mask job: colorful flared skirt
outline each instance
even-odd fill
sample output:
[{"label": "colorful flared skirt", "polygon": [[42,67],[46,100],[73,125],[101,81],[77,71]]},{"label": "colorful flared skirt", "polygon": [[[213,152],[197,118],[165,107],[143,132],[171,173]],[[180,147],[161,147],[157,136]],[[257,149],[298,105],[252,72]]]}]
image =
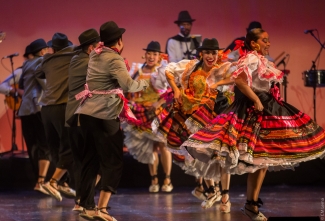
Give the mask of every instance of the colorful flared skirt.
[{"label": "colorful flared skirt", "polygon": [[203,177],[207,179],[213,179],[217,181],[220,179],[216,176],[215,169],[220,167],[218,163],[212,164],[208,164],[198,161],[187,161],[180,150],[180,146],[188,139],[192,132],[204,127],[213,119],[216,117],[216,111],[221,112],[229,106],[229,102],[227,98],[223,97],[223,93],[220,93],[219,99],[217,96],[216,105],[214,100],[208,104],[204,104],[200,105],[199,109],[191,115],[186,115],[180,111],[177,104],[173,103],[166,106],[153,122],[152,127],[154,133],[166,140],[168,149],[173,153],[173,162],[179,166],[188,174],[197,177]]},{"label": "colorful flared skirt", "polygon": [[194,134],[180,147],[179,154],[183,155],[190,161],[194,159],[203,162],[208,163],[218,162],[231,173],[236,174],[241,174],[249,172],[253,172],[258,169],[267,167],[271,170],[278,170],[292,168],[296,166],[301,162],[324,157],[325,149],[325,131],[313,121],[310,117],[286,102],[280,101],[274,97],[269,93],[261,92],[257,94],[265,109],[261,112],[254,111],[252,102],[237,89],[235,91],[235,100],[226,110],[211,121],[211,123]]},{"label": "colorful flared skirt", "polygon": [[142,163],[147,164],[153,164],[155,157],[153,153],[153,150],[155,142],[165,142],[160,138],[152,133],[151,125],[153,121],[163,108],[162,107],[156,110],[153,110],[140,104],[133,103],[130,106],[130,108],[138,120],[140,120],[142,124],[135,125],[124,123],[121,124],[125,135],[124,142],[125,146],[127,147],[130,154],[137,160]]}]

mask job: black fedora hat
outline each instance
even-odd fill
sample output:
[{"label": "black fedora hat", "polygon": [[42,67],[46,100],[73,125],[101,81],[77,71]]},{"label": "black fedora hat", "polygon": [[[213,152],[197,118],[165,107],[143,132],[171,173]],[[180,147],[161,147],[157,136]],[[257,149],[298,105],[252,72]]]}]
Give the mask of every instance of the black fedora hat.
[{"label": "black fedora hat", "polygon": [[100,37],[98,33],[95,29],[91,28],[93,29],[89,29],[80,34],[78,38],[80,45],[77,47],[80,47],[90,44],[94,42],[98,42],[100,39]]},{"label": "black fedora hat", "polygon": [[30,46],[30,53],[34,53],[33,54],[43,49],[43,48],[47,48],[48,46],[44,39],[40,39],[42,38],[38,39],[30,43],[29,48]]},{"label": "black fedora hat", "polygon": [[254,21],[250,22],[250,23],[247,29],[246,28],[247,32],[248,32],[253,29],[258,28],[262,28],[262,26],[260,22],[256,21]]},{"label": "black fedora hat", "polygon": [[68,40],[68,38],[65,34],[57,32],[53,35],[52,40],[48,41],[47,43],[49,47],[53,47],[58,49],[62,49],[64,48],[72,45],[72,42]]},{"label": "black fedora hat", "polygon": [[205,38],[203,41],[203,42],[201,46],[196,49],[200,51],[205,50],[220,50],[224,48],[219,48],[219,45],[217,39],[213,38],[211,39]]},{"label": "black fedora hat", "polygon": [[120,38],[125,31],[125,29],[123,28],[119,28],[117,24],[113,21],[109,21],[101,25],[100,30],[100,35],[101,41],[106,42],[111,42]]},{"label": "black fedora hat", "polygon": [[164,53],[162,52],[161,51],[160,43],[156,41],[151,41],[148,45],[146,49],[145,48],[142,50],[149,51],[157,52]]},{"label": "black fedora hat", "polygon": [[26,45],[25,51],[23,55],[23,57],[27,58],[30,53],[31,55],[30,45],[28,45],[27,47]]},{"label": "black fedora hat", "polygon": [[194,19],[192,19],[188,11],[181,11],[178,16],[178,20],[174,21],[175,24],[178,24],[182,22],[190,22],[190,23],[196,20]]}]

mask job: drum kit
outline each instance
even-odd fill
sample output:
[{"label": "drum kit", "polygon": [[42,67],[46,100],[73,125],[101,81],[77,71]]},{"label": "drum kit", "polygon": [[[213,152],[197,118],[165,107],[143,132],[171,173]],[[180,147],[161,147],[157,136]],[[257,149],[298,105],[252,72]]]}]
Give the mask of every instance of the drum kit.
[{"label": "drum kit", "polygon": [[305,71],[302,73],[302,77],[304,82],[304,86],[307,87],[312,87],[313,89],[313,98],[314,116],[314,120],[316,123],[316,88],[319,87],[325,87],[325,70],[318,70],[314,69],[316,70],[311,70]]},{"label": "drum kit", "polygon": [[318,30],[316,29],[313,29],[305,31],[305,35],[306,34],[310,33],[317,41],[320,45],[321,47],[317,55],[316,59],[312,61],[312,65],[310,69],[310,70],[305,71],[302,73],[302,77],[304,82],[304,86],[313,88],[313,98],[314,116],[314,120],[316,123],[316,88],[321,87],[325,87],[325,70],[317,70],[315,63],[316,63],[319,58],[322,51],[325,47],[325,42],[322,44],[320,41],[313,33],[314,30],[318,32]]},{"label": "drum kit", "polygon": [[303,76],[304,86],[307,87],[325,87],[325,70],[308,70],[303,72]]}]

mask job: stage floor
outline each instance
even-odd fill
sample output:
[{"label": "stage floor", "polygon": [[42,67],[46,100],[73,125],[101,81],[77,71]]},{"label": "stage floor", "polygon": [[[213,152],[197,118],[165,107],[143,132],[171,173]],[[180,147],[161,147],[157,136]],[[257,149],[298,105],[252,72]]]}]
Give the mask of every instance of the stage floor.
[{"label": "stage floor", "polygon": [[[244,205],[245,199],[245,186],[239,186],[231,188],[230,193],[232,206],[230,214],[223,214],[219,212],[219,203],[208,209],[202,209],[200,206],[200,201],[193,197],[190,193],[192,189],[188,187],[178,187],[174,189],[172,193],[162,193],[152,194],[147,192],[147,189],[142,188],[126,189],[119,189],[118,194],[113,196],[109,206],[111,207],[110,214],[114,216],[118,221],[185,221],[189,220],[198,221],[240,221],[251,220],[241,213],[240,208]],[[79,217],[77,213],[71,211],[74,201],[65,197],[61,203],[52,198],[32,190],[0,190],[0,221],[38,220],[45,221],[64,221],[85,220]],[[260,196],[264,202],[264,206],[259,209],[268,217],[305,217],[309,216],[314,217],[319,217],[324,221],[324,209],[325,187],[321,186],[283,186],[269,186],[263,187]]]}]

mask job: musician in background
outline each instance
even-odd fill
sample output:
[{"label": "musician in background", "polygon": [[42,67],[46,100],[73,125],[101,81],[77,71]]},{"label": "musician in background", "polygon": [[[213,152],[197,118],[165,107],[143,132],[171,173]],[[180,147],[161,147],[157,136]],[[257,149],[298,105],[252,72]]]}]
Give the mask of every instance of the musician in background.
[{"label": "musician in background", "polygon": [[[4,81],[0,83],[0,94],[3,94],[7,96],[14,95],[15,95],[15,92],[17,90],[18,95],[22,96],[22,92],[20,89],[16,89],[15,91],[14,85],[14,84],[18,84],[20,77],[22,73],[22,67],[18,67],[15,71],[14,69],[13,75],[12,72]],[[24,55],[25,60],[32,59],[33,57],[33,56],[30,50],[30,45],[26,46]]]},{"label": "musician in background", "polygon": [[177,20],[173,23],[177,24],[180,29],[180,33],[177,35],[168,39],[166,46],[166,54],[167,52],[169,58],[169,62],[178,62],[184,59],[188,59],[190,60],[196,57],[196,51],[195,49],[199,47],[200,43],[195,37],[191,37],[190,34],[192,26],[192,24],[195,20],[196,19],[192,19],[188,11],[181,11],[178,16],[178,20]]}]

